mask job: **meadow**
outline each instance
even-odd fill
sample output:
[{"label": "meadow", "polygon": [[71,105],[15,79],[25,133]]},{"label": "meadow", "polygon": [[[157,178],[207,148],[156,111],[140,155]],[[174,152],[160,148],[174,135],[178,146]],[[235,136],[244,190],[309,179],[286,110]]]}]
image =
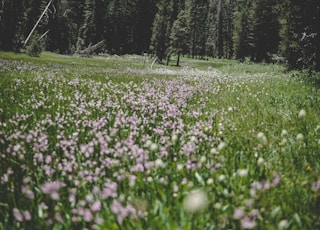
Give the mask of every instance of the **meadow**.
[{"label": "meadow", "polygon": [[318,87],[305,80],[301,73],[286,72],[283,66],[231,62],[215,65],[213,59],[206,62],[189,62],[183,67],[163,67],[157,64],[150,68],[150,61],[139,58],[88,58],[64,57],[46,52],[39,58],[31,58],[22,54],[0,53],[0,229],[190,229],[320,229],[320,92]]}]

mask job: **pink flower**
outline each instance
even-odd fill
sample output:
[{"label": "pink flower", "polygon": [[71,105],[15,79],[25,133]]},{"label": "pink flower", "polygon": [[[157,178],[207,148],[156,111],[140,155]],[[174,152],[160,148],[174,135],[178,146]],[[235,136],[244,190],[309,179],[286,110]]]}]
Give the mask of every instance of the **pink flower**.
[{"label": "pink flower", "polygon": [[238,220],[242,219],[245,215],[245,214],[244,210],[240,209],[241,208],[236,208],[234,211],[233,218]]},{"label": "pink flower", "polygon": [[42,192],[50,196],[51,199],[55,200],[59,200],[60,198],[59,193],[58,193],[60,189],[61,188],[65,186],[62,182],[58,181],[53,181],[55,182],[48,182],[42,185],[41,188]]},{"label": "pink flower", "polygon": [[255,221],[250,219],[247,217],[245,217],[245,218],[241,220],[241,224],[242,228],[247,229],[251,229],[255,228],[257,224],[256,223]]},{"label": "pink flower", "polygon": [[98,200],[96,201],[92,204],[91,209],[92,212],[96,212],[100,211],[101,207],[101,202]]},{"label": "pink flower", "polygon": [[249,199],[246,203],[246,206],[250,208],[251,207],[253,206],[254,202],[254,200],[253,199]]},{"label": "pink flower", "polygon": [[320,190],[320,180],[318,180],[318,181],[313,183],[311,189],[311,190],[315,192]]},{"label": "pink flower", "polygon": [[93,220],[93,217],[91,211],[88,209],[84,209],[83,216],[84,220],[87,222],[89,222]]},{"label": "pink flower", "polygon": [[259,211],[260,210],[254,209],[250,212],[250,217],[255,219],[259,217],[260,214]]},{"label": "pink flower", "polygon": [[22,222],[24,218],[20,211],[16,208],[13,209],[13,214],[16,220],[20,222]]},{"label": "pink flower", "polygon": [[280,175],[278,174],[274,174],[273,181],[272,180],[272,185],[276,186],[280,184]]},{"label": "pink flower", "polygon": [[60,213],[56,213],[55,216],[55,220],[59,222],[59,223],[63,223],[63,219]]},{"label": "pink flower", "polygon": [[28,187],[23,185],[21,188],[22,193],[28,198],[30,199],[34,199],[34,194]]},{"label": "pink flower", "polygon": [[24,219],[27,221],[31,220],[31,218],[32,218],[30,213],[27,209],[25,212],[24,210]]}]

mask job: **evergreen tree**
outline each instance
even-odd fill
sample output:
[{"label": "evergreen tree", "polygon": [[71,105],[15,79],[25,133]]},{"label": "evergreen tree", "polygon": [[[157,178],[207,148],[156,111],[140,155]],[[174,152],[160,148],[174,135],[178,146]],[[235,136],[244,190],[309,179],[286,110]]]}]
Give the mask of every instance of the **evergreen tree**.
[{"label": "evergreen tree", "polygon": [[173,24],[170,37],[170,53],[174,53],[178,55],[177,59],[176,66],[179,66],[180,59],[180,55],[186,53],[188,50],[190,38],[190,33],[188,16],[185,11],[182,10]]},{"label": "evergreen tree", "polygon": [[256,1],[253,32],[254,36],[254,47],[255,51],[254,55],[255,61],[259,62],[264,61],[269,62],[272,54],[277,53],[280,39],[279,34],[279,27],[278,18],[274,8],[276,5],[276,0],[259,0]]},{"label": "evergreen tree", "polygon": [[253,5],[253,0],[243,0],[238,2],[236,7],[234,19],[234,23],[233,40],[235,56],[238,59],[243,59],[246,57],[252,57],[253,55],[253,44],[254,46],[253,37]]},{"label": "evergreen tree", "polygon": [[300,41],[300,43],[302,50],[300,57],[302,64],[303,68],[314,69],[312,70],[320,71],[320,28],[319,24],[320,20],[320,1],[312,0],[306,0],[305,3],[305,7],[303,11],[304,25]]},{"label": "evergreen tree", "polygon": [[233,52],[232,42],[233,20],[233,0],[224,1],[220,0],[211,0],[209,4],[208,19],[207,19],[209,34],[208,33],[207,44],[208,54],[212,56],[222,58],[222,57],[227,58],[232,58]]},{"label": "evergreen tree", "polygon": [[182,6],[183,2],[179,2],[166,0],[159,1],[157,6],[158,10],[155,16],[152,29],[152,34],[150,48],[159,59],[161,63],[164,57],[169,58],[168,51],[170,44],[170,38],[171,30],[173,23],[177,16],[179,10]]},{"label": "evergreen tree", "polygon": [[223,2],[222,0],[217,0],[217,8],[216,21],[216,25],[217,37],[216,41],[217,55],[220,59],[223,55],[224,39],[224,34],[225,34],[223,29],[224,27],[224,17],[223,11],[224,7]]},{"label": "evergreen tree", "polygon": [[76,50],[78,51],[85,48],[90,45],[92,45],[92,39],[91,34],[94,30],[94,7],[95,1],[89,0],[85,0],[84,3],[83,17],[84,19],[82,24],[80,28],[79,29],[78,38],[77,36]]},{"label": "evergreen tree", "polygon": [[53,13],[49,21],[47,26],[49,31],[48,36],[46,40],[46,49],[52,51],[62,53],[74,53],[75,49],[76,37],[76,29],[77,31],[76,24],[72,21],[74,20],[72,15],[75,13],[72,9],[72,1],[61,1],[59,2],[55,1],[54,6]]},{"label": "evergreen tree", "polygon": [[207,17],[208,11],[208,2],[204,0],[190,0],[188,7],[188,12],[190,21],[190,25],[191,41],[190,46],[191,54],[193,58],[197,56],[205,56],[206,54],[206,45],[208,34],[207,20],[208,16]]},{"label": "evergreen tree", "polygon": [[98,43],[99,41],[104,40],[105,22],[106,6],[107,8],[106,1],[104,0],[95,0],[94,11],[94,16],[95,32],[93,35],[93,41],[94,43]]},{"label": "evergreen tree", "polygon": [[289,69],[300,69],[304,67],[305,60],[303,60],[303,54],[304,50],[302,42],[305,29],[308,25],[306,18],[306,12],[305,12],[308,8],[308,2],[306,1],[287,0],[281,3],[282,14],[281,49],[283,54],[286,58],[288,62]]},{"label": "evergreen tree", "polygon": [[314,0],[312,2],[311,0],[310,8],[312,13],[310,25],[312,31],[311,40],[312,45],[315,53],[313,58],[315,63],[314,68],[315,70],[319,72],[320,70],[320,28],[319,24],[320,18],[320,1]]},{"label": "evergreen tree", "polygon": [[22,45],[24,38],[24,25],[26,18],[25,19],[26,4],[26,0],[3,0],[1,3],[1,11],[0,32],[1,36],[0,41],[0,49],[8,51],[12,50],[19,51]]},{"label": "evergreen tree", "polygon": [[151,33],[152,35],[152,25],[157,10],[156,5],[157,1],[153,0],[140,0],[138,4],[137,9],[135,21],[137,22],[136,34],[137,40],[135,43],[137,47],[135,51],[136,53],[149,52]]}]

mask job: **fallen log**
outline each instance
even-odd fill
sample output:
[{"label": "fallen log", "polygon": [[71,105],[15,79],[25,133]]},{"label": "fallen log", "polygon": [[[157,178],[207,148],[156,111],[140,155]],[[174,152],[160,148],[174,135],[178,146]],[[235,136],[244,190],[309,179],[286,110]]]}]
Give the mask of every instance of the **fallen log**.
[{"label": "fallen log", "polygon": [[99,42],[94,45],[88,47],[84,49],[77,52],[78,54],[83,55],[89,56],[96,52],[96,51],[102,47],[103,47],[104,43],[104,40],[103,40]]}]

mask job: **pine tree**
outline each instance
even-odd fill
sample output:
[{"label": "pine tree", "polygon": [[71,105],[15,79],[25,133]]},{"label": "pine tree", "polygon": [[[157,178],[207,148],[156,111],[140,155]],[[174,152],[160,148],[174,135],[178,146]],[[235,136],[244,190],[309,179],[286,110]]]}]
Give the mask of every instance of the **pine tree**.
[{"label": "pine tree", "polygon": [[180,55],[186,53],[188,50],[190,38],[190,32],[188,16],[185,11],[182,10],[173,24],[170,37],[170,53],[174,53],[178,55],[177,59],[176,66],[179,66],[180,59]]},{"label": "pine tree", "polygon": [[102,0],[95,0],[94,11],[94,16],[95,32],[93,36],[93,42],[96,43],[102,40],[104,40],[105,22],[106,6],[107,8],[106,1]]},{"label": "pine tree", "polygon": [[303,48],[301,42],[302,35],[305,27],[304,16],[303,10],[305,6],[305,2],[292,0],[289,0],[282,2],[281,6],[282,12],[282,22],[281,39],[282,37],[281,44],[281,50],[283,54],[287,60],[289,69],[299,69],[303,68],[303,63],[302,56]]},{"label": "pine tree", "polygon": [[310,21],[313,36],[312,35],[311,43],[312,43],[315,54],[314,55],[314,60],[315,64],[314,66],[314,70],[320,72],[320,28],[319,24],[320,18],[320,1],[314,0],[312,0],[310,6],[312,14],[311,22]]},{"label": "pine tree", "polygon": [[134,28],[132,28],[133,24],[133,19],[130,20],[132,11],[129,8],[132,3],[130,3],[126,0],[114,0],[109,2],[107,9],[106,28],[105,39],[106,37],[107,45],[108,49],[111,53],[122,54],[130,52],[130,47],[133,42],[133,32]]},{"label": "pine tree", "polygon": [[137,23],[136,33],[136,37],[137,41],[135,43],[137,47],[135,52],[140,54],[143,52],[149,52],[151,33],[152,35],[152,23],[153,23],[157,8],[156,5],[156,1],[152,0],[141,0],[136,4],[138,4],[137,9],[135,20]]},{"label": "pine tree", "polygon": [[212,56],[222,58],[222,57],[227,58],[232,58],[233,52],[232,38],[233,24],[233,0],[224,1],[220,0],[211,0],[209,4],[208,18],[207,20],[209,31],[207,39],[207,44],[208,54]]},{"label": "pine tree", "polygon": [[263,61],[270,62],[271,60],[271,54],[276,54],[278,50],[279,40],[280,42],[279,32],[279,28],[278,17],[275,11],[276,1],[274,0],[258,0],[256,2],[254,20],[253,37],[254,35],[254,47],[255,51],[254,55],[255,61],[259,62]]},{"label": "pine tree", "polygon": [[191,0],[189,3],[188,8],[188,12],[190,21],[190,25],[191,41],[190,46],[191,54],[193,58],[197,56],[205,56],[206,54],[206,46],[208,35],[208,29],[207,25],[208,25],[207,21],[208,15],[207,17],[208,11],[208,2],[204,0]]},{"label": "pine tree", "polygon": [[253,57],[253,43],[254,45],[253,38],[253,8],[254,10],[253,0],[244,0],[238,2],[236,7],[234,19],[233,41],[235,56],[238,59],[243,59],[246,57]]},{"label": "pine tree", "polygon": [[83,17],[84,19],[82,24],[80,28],[79,29],[76,46],[76,50],[79,51],[86,47],[90,45],[92,45],[92,39],[91,34],[94,30],[94,22],[93,24],[94,18],[94,3],[96,2],[89,0],[85,0],[84,3]]},{"label": "pine tree", "polygon": [[312,69],[320,72],[320,28],[319,24],[320,18],[320,1],[312,0],[306,0],[305,3],[305,7],[303,11],[304,26],[300,40],[300,43],[302,50],[300,57],[303,67],[304,68]]},{"label": "pine tree", "polygon": [[1,3],[1,9],[0,32],[1,36],[0,41],[0,49],[9,51],[12,50],[19,51],[20,47],[21,48],[24,37],[25,20],[26,20],[25,14],[26,8],[26,4],[25,0],[3,0]]},{"label": "pine tree", "polygon": [[157,6],[158,10],[155,17],[152,28],[152,34],[150,48],[159,59],[161,63],[165,57],[169,58],[168,51],[170,44],[170,38],[171,30],[173,23],[177,17],[178,11],[181,7],[181,2],[172,1],[168,0],[159,1]]},{"label": "pine tree", "polygon": [[[48,36],[46,40],[46,49],[50,51],[61,53],[66,53],[71,54],[75,52],[75,48],[77,33],[77,27],[74,21],[74,15],[77,13],[73,10],[72,5],[73,1],[54,1],[54,7],[52,15],[49,21],[47,26],[49,31]],[[81,5],[78,1],[78,8],[81,9]]]}]

